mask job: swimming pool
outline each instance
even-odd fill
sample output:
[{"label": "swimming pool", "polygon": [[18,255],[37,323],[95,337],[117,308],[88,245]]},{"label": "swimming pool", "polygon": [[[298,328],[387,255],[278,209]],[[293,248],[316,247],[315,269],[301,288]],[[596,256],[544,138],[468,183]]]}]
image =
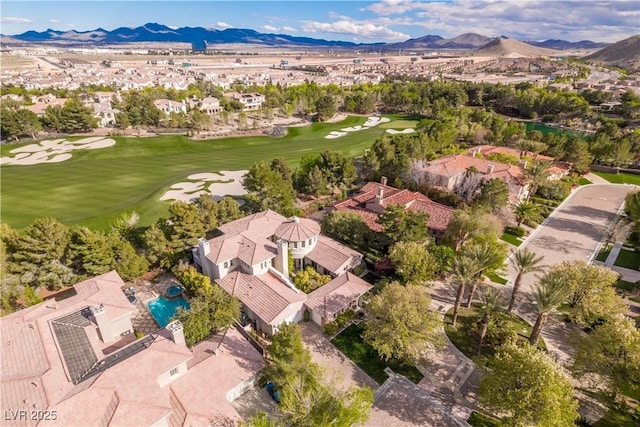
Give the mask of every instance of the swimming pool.
[{"label": "swimming pool", "polygon": [[190,309],[190,304],[182,297],[171,299],[166,299],[165,297],[161,296],[147,303],[147,307],[160,327],[165,327],[170,321],[171,317],[173,317],[179,307],[182,307],[186,309]]}]

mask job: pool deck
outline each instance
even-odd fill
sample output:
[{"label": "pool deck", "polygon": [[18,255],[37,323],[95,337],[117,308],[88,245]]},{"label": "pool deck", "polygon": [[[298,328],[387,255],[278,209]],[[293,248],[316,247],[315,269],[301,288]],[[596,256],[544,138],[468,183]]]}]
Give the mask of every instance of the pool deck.
[{"label": "pool deck", "polygon": [[148,302],[160,296],[165,294],[166,290],[171,286],[180,285],[180,283],[172,273],[166,273],[159,276],[153,282],[145,280],[142,284],[136,286],[136,290],[135,294],[138,299],[135,305],[138,311],[132,319],[132,324],[136,332],[141,332],[146,335],[157,331],[160,327],[151,314],[146,306]]}]

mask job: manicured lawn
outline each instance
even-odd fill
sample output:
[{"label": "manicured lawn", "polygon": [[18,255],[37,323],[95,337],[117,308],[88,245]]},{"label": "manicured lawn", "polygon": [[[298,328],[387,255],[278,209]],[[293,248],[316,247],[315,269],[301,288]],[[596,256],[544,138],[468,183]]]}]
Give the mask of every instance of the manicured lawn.
[{"label": "manicured lawn", "polygon": [[418,121],[416,120],[393,120],[393,121],[379,125],[380,128],[385,129],[394,129],[413,128],[417,125]]},{"label": "manicured lawn", "polygon": [[600,172],[594,171],[593,173],[603,178],[612,183],[619,184],[631,184],[640,185],[640,175],[626,173],[622,173],[617,174]]},{"label": "manicured lawn", "polygon": [[640,270],[640,252],[632,251],[624,249],[621,249],[620,253],[614,263],[615,266],[619,266],[625,268],[636,270]]},{"label": "manicured lawn", "polygon": [[[475,306],[469,309],[461,307],[458,313],[457,328],[451,326],[453,307],[446,314],[444,320],[444,326],[446,334],[453,344],[464,354],[470,358],[476,357],[477,343],[477,331],[473,325],[481,320],[481,314]],[[509,324],[518,334],[518,339],[523,341],[528,339],[531,332],[532,328],[526,321],[515,315],[511,314],[508,318]],[[495,353],[495,349],[488,345],[483,345],[482,352],[482,356],[490,356]],[[538,342],[538,346],[542,349],[546,349],[546,345],[541,337]]]},{"label": "manicured lawn", "polygon": [[580,177],[578,183],[580,186],[585,185],[586,185],[593,183],[589,180],[583,177]]},{"label": "manicured lawn", "polygon": [[513,235],[508,233],[504,233],[501,237],[502,240],[513,245],[517,247],[521,245],[522,244],[522,240],[516,236]]},{"label": "manicured lawn", "polygon": [[635,283],[627,281],[620,279],[619,278],[615,286],[620,289],[626,291],[633,292],[633,291],[636,287]]},{"label": "manicured lawn", "polygon": [[601,262],[605,262],[607,259],[611,251],[612,247],[609,245],[602,249],[601,249],[596,257],[596,260]]},{"label": "manicured lawn", "polygon": [[362,341],[361,334],[364,329],[364,324],[353,324],[348,327],[331,341],[336,347],[365,372],[378,383],[382,384],[388,377],[384,371],[385,367],[389,367],[393,371],[405,376],[416,384],[422,380],[423,376],[414,366],[392,359],[386,362],[380,358],[377,352],[370,346]]},{"label": "manicured lawn", "polygon": [[[140,225],[150,225],[167,212],[170,203],[158,200],[171,185],[184,180],[189,174],[227,170],[241,170],[250,168],[256,161],[284,157],[294,168],[305,154],[318,153],[326,149],[338,150],[349,156],[360,156],[385,130],[379,127],[350,133],[338,139],[323,139],[330,131],[365,123],[366,118],[351,116],[339,123],[315,123],[309,126],[289,128],[287,136],[280,138],[263,136],[228,138],[202,141],[193,141],[181,135],[168,135],[146,138],[115,137],[116,145],[105,149],[73,151],[73,158],[63,162],[25,166],[2,166],[2,196],[1,201],[2,221],[18,229],[24,228],[36,218],[47,216],[54,217],[66,224],[78,224],[100,229],[108,229],[111,221],[123,212],[137,211],[141,216]],[[0,151],[1,156],[12,156],[9,151],[21,145],[2,145]],[[392,121],[393,127],[403,128]]]},{"label": "manicured lawn", "polygon": [[508,282],[508,280],[494,273],[485,273],[485,276],[490,279],[493,283],[504,285]]}]

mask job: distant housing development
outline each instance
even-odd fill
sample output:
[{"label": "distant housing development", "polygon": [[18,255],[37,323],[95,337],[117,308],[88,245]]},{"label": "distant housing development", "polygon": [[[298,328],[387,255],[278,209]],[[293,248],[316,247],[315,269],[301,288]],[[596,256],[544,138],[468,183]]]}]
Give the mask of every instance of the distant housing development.
[{"label": "distant housing development", "polygon": [[[268,210],[245,217],[220,226],[217,230],[223,234],[210,240],[200,239],[198,247],[193,249],[194,262],[208,276],[228,292],[241,300],[246,314],[252,323],[253,328],[269,335],[276,333],[280,324],[301,321],[305,310],[309,310],[312,320],[321,325],[333,321],[337,315],[348,309],[358,307],[360,297],[372,286],[348,271],[361,263],[363,255],[321,234],[319,224],[312,220],[298,217],[286,218],[275,212]],[[335,277],[332,281],[307,295],[293,285],[289,279],[289,255],[296,270],[311,266],[321,273]]]}]

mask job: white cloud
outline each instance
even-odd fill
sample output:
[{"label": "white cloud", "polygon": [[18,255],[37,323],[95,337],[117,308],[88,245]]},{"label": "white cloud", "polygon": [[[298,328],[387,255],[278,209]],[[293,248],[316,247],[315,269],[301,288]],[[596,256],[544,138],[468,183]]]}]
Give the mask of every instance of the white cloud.
[{"label": "white cloud", "polygon": [[62,21],[60,21],[56,19],[49,19],[48,22],[54,24],[58,24]]},{"label": "white cloud", "polygon": [[282,29],[284,31],[292,32],[296,32],[299,31],[295,28],[288,26],[283,26]]},{"label": "white cloud", "polygon": [[262,25],[260,28],[265,31],[273,32],[278,31],[280,30],[278,29],[280,28],[269,25]]},{"label": "white cloud", "polygon": [[4,23],[21,24],[26,24],[33,23],[33,21],[29,19],[25,18],[13,17],[0,17],[0,22]]},{"label": "white cloud", "polygon": [[225,29],[234,27],[232,25],[222,21],[218,21],[214,26],[220,29]]},{"label": "white cloud", "polygon": [[302,28],[303,32],[316,33],[348,34],[369,39],[375,39],[391,41],[392,40],[406,40],[410,38],[409,35],[394,31],[386,27],[367,22],[362,22],[342,20],[330,23],[326,23],[314,21],[308,21],[303,23]]},{"label": "white cloud", "polygon": [[424,28],[426,32],[451,37],[468,32],[475,32],[489,36],[505,35],[519,39],[534,40],[558,38],[574,41],[587,39],[612,42],[639,33],[640,9],[636,0],[601,1],[577,0],[521,0],[517,2],[510,0],[455,0],[447,2],[420,2],[409,0],[383,0],[361,9],[380,16],[370,22],[391,25],[414,25]]}]

